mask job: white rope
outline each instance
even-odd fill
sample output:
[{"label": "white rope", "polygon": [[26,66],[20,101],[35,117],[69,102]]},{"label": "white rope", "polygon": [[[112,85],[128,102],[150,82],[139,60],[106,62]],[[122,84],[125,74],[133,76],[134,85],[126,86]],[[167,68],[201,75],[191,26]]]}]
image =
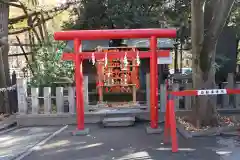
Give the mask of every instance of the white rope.
[{"label": "white rope", "polygon": [[92,58],[91,56],[92,60],[92,64],[95,65],[95,61],[96,63],[94,52],[92,54]]},{"label": "white rope", "polygon": [[0,92],[3,92],[15,90],[17,85],[15,83],[15,85],[5,88],[0,88]]},{"label": "white rope", "polygon": [[104,57],[105,67],[107,67],[108,61],[107,57],[107,53],[105,53],[105,59]]},{"label": "white rope", "polygon": [[137,50],[136,62],[137,60],[137,64],[139,67],[140,63],[139,50],[138,52]]},{"label": "white rope", "polygon": [[208,89],[206,90],[197,90],[197,95],[214,95],[227,94],[227,90],[225,89]]},{"label": "white rope", "polygon": [[127,52],[125,52],[124,61],[123,59],[124,67],[127,67],[128,63],[127,54]]}]

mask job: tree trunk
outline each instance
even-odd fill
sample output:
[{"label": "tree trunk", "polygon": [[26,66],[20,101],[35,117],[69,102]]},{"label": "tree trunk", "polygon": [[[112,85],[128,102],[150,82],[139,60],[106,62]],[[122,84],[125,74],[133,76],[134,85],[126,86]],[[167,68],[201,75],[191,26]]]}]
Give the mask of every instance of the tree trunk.
[{"label": "tree trunk", "polygon": [[[230,13],[232,7],[234,3],[234,0],[192,0],[191,7],[192,11],[192,22],[191,33],[192,39],[193,69],[193,85],[194,89],[212,89],[216,87],[215,82],[215,59],[216,47],[218,38],[221,33],[223,28]],[[217,125],[218,123],[216,107],[216,96],[198,96],[194,98],[192,119],[194,124],[198,127],[202,126],[211,125]]]},{"label": "tree trunk", "polygon": [[[11,84],[10,79],[9,71],[8,56],[9,47],[7,39],[8,37],[8,22],[9,10],[9,6],[5,4],[0,3],[0,28],[0,38],[2,43],[0,45],[0,68],[1,66],[0,73],[0,88],[5,88],[9,85]],[[10,110],[8,98],[8,92],[2,92],[0,98],[1,104],[0,109],[1,107],[0,111],[7,113],[10,113]]]},{"label": "tree trunk", "polygon": [[[2,4],[2,8],[0,12],[2,12],[2,28],[3,37],[7,37],[8,39],[8,26],[9,10],[9,6],[6,4]],[[6,84],[9,86],[11,83],[10,79],[9,68],[8,57],[9,47],[8,42],[5,46],[4,44],[3,51],[3,59],[5,75],[6,80]]]}]

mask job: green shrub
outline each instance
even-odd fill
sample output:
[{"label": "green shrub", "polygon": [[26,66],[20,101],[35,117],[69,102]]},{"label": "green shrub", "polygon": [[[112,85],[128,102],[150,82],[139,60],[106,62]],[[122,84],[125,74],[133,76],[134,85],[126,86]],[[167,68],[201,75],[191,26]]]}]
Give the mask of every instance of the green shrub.
[{"label": "green shrub", "polygon": [[[54,41],[51,35],[50,37],[50,43],[45,43],[40,47],[35,48],[34,59],[30,64],[31,65],[27,67],[31,67],[33,71],[33,77],[31,78],[30,85],[35,87],[40,86],[56,86],[53,84],[60,83],[73,83],[74,72],[74,68],[73,63],[69,61],[65,61],[61,60],[61,56],[62,52],[66,45],[64,42],[58,41]],[[57,50],[61,51],[57,53]]]}]

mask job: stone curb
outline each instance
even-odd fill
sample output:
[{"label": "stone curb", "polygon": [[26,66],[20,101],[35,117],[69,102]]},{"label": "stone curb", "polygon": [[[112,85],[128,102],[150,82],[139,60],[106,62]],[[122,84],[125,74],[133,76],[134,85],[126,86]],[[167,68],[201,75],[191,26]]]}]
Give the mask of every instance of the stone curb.
[{"label": "stone curb", "polygon": [[177,123],[177,129],[180,134],[186,139],[192,138],[193,137],[191,133],[191,132],[188,131],[183,128],[185,127],[181,124]]},{"label": "stone curb", "polygon": [[183,137],[187,139],[195,137],[213,136],[228,135],[229,135],[231,134],[227,132],[232,132],[238,130],[239,128],[239,126],[231,126],[217,127],[211,128],[207,130],[203,131],[196,132],[192,132],[185,130],[183,125],[178,123],[177,128],[179,132]]},{"label": "stone curb", "polygon": [[14,127],[13,127],[0,131],[0,135],[5,134],[14,130],[18,129],[20,127],[16,126]]},{"label": "stone curb", "polygon": [[5,130],[9,129],[17,124],[16,116],[15,115],[11,115],[11,116],[4,120],[0,122],[0,132],[4,131]]}]

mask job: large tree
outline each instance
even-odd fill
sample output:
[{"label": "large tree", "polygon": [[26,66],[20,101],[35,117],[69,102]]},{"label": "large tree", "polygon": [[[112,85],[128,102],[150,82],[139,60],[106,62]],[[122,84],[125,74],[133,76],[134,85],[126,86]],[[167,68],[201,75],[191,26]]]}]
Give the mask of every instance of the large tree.
[{"label": "large tree", "polygon": [[[8,5],[0,2],[0,88],[5,88],[9,85],[10,85],[9,67],[8,60],[8,53],[9,49],[8,40],[8,23],[9,7]],[[10,110],[8,100],[8,94],[5,92],[1,93],[0,94],[0,112],[10,113]]]},{"label": "large tree", "polygon": [[77,16],[70,21],[71,27],[67,22],[65,28],[69,29],[73,27],[75,29],[90,29],[109,28],[113,28],[113,26],[119,28],[135,28],[158,27],[163,27],[165,21],[163,12],[164,8],[164,4],[165,0],[128,0],[130,1],[116,0],[112,1],[108,0],[81,0],[81,4],[78,8],[74,9],[73,15]]},{"label": "large tree", "polygon": [[[215,82],[215,61],[216,47],[219,35],[220,35],[228,19],[235,1],[233,0],[192,0],[191,7],[192,20],[191,25],[192,26],[191,31],[192,48],[193,60],[193,87],[196,89],[211,89],[216,87]],[[211,96],[199,96],[195,98],[193,106],[193,123],[199,127],[205,125],[217,125],[218,122],[216,108],[216,99]]]}]

